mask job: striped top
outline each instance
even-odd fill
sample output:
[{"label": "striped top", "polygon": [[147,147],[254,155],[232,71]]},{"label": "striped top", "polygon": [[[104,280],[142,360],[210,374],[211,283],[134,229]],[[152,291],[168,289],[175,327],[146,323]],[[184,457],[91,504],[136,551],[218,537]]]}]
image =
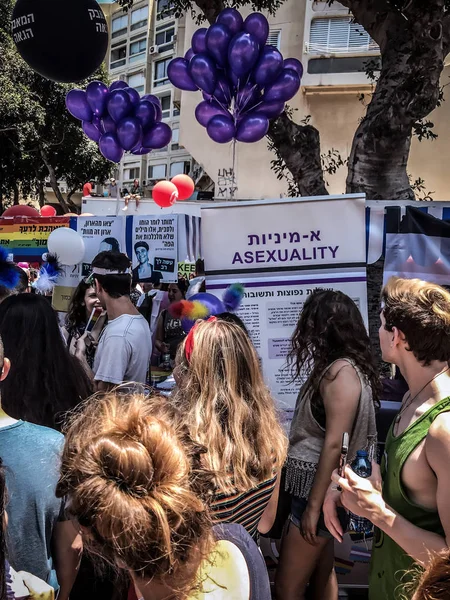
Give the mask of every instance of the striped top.
[{"label": "striped top", "polygon": [[214,521],[220,523],[237,523],[244,527],[251,536],[255,539],[257,538],[257,527],[264,511],[270,499],[276,484],[277,475],[275,473],[272,478],[245,492],[238,493],[233,495],[217,494],[214,498],[211,505],[212,516]]}]

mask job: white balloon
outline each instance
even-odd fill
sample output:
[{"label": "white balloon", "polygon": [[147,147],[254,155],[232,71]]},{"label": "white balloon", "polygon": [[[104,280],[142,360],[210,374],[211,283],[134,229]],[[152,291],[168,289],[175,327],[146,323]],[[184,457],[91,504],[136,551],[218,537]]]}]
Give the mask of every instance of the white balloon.
[{"label": "white balloon", "polygon": [[83,260],[85,253],[85,245],[81,236],[73,229],[65,227],[61,227],[53,231],[48,238],[48,244],[47,244],[49,252],[57,255],[60,263],[67,266],[73,266],[78,264]]}]

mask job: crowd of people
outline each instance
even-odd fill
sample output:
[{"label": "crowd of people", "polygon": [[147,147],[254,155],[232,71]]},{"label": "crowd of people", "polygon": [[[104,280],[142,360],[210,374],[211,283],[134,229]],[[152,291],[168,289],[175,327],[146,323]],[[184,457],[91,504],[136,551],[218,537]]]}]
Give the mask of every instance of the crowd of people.
[{"label": "crowd of people", "polygon": [[[383,395],[376,363],[358,306],[342,292],[317,290],[307,298],[293,335],[288,359],[299,393],[291,425],[284,424],[264,380],[259,358],[244,323],[234,314],[225,313],[199,321],[186,333],[182,321],[171,313],[171,305],[186,297],[189,282],[182,279],[166,288],[155,272],[133,303],[130,258],[116,251],[103,251],[93,260],[91,275],[75,289],[64,328],[59,326],[57,317],[46,297],[28,293],[27,284],[3,292],[0,307],[0,457],[3,465],[0,469],[0,598],[85,599],[210,600],[338,600],[338,586],[334,567],[334,539],[341,541],[349,526],[349,514],[367,519],[376,527],[368,595],[371,600],[437,600],[450,597],[450,509],[447,470],[450,455],[450,293],[439,286],[417,280],[391,279],[382,292],[379,337],[383,360],[399,367],[409,389],[389,432],[380,468],[377,463],[376,413]],[[279,563],[272,587],[259,545],[261,536],[273,537],[276,528],[282,531]],[[348,464],[364,449],[372,460],[372,476],[364,479],[340,464],[342,436],[349,433]],[[169,396],[148,387],[152,371],[169,362],[177,386]],[[205,285],[201,276],[192,285]]]}]

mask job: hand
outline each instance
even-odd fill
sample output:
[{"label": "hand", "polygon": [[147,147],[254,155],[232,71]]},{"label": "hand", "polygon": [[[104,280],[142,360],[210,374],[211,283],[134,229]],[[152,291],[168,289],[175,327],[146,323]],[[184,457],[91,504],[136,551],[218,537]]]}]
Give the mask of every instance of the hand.
[{"label": "hand", "polygon": [[82,336],[75,341],[75,355],[78,357],[85,357],[87,348],[91,346],[94,343],[92,337],[89,332],[85,332]]},{"label": "hand", "polygon": [[346,509],[359,516],[367,519],[376,525],[378,518],[385,509],[385,504],[382,495],[382,479],[379,465],[372,461],[372,474],[370,478],[362,478],[355,474],[349,466],[346,467],[344,477],[340,477],[336,469],[332,475],[332,480],[342,488],[341,499],[342,504]]},{"label": "hand", "polygon": [[317,530],[318,522],[320,515],[320,511],[307,506],[302,516],[300,527],[300,532],[303,537],[307,542],[313,546],[317,544]]},{"label": "hand", "polygon": [[342,507],[341,496],[341,492],[337,490],[334,484],[328,488],[325,498],[323,506],[324,518],[326,527],[337,541],[341,543],[343,542],[343,537],[344,533],[339,518],[338,519],[337,507]]},{"label": "hand", "polygon": [[166,343],[162,343],[161,345],[162,353],[169,353],[170,349],[170,345]]}]

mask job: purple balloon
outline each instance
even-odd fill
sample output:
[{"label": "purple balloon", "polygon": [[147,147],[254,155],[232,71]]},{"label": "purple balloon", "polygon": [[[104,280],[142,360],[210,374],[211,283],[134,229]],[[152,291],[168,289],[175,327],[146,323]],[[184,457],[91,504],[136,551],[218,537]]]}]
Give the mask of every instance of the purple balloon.
[{"label": "purple balloon", "polygon": [[206,54],[196,54],[191,60],[188,67],[188,71],[190,76],[196,85],[202,90],[212,95],[216,86],[217,76],[217,72],[215,64],[212,58]]},{"label": "purple balloon", "polygon": [[204,100],[209,100],[212,98],[216,100],[225,106],[230,106],[232,94],[230,88],[229,83],[225,75],[221,74],[217,77],[216,87],[212,95],[205,92],[202,93]]},{"label": "purple balloon", "polygon": [[302,63],[297,59],[295,58],[289,58],[285,60],[284,61],[284,68],[292,69],[292,70],[296,71],[300,78],[301,79],[303,75],[303,71],[304,71]]},{"label": "purple balloon", "polygon": [[236,9],[232,8],[226,8],[219,14],[215,22],[226,26],[230,30],[232,34],[236,34],[242,30],[243,24],[243,19],[240,13]]},{"label": "purple balloon", "polygon": [[195,54],[195,53],[191,47],[185,54],[184,56],[185,60],[187,60],[189,62]]},{"label": "purple balloon", "polygon": [[65,102],[67,109],[71,115],[80,120],[85,121],[92,121],[93,114],[86,97],[86,92],[80,89],[72,89],[67,93]]},{"label": "purple balloon", "polygon": [[100,131],[103,133],[116,133],[117,127],[116,128],[116,123],[114,121],[110,116],[107,116],[102,119],[101,118],[100,127]]},{"label": "purple balloon", "polygon": [[172,138],[172,133],[171,129],[167,124],[159,122],[154,125],[149,131],[144,134],[142,141],[142,146],[153,149],[160,149],[168,145]]},{"label": "purple balloon", "polygon": [[259,141],[267,134],[269,127],[269,119],[264,115],[256,113],[246,115],[243,117],[238,126],[236,134],[236,139],[241,142],[252,143]]},{"label": "purple balloon", "polygon": [[109,86],[109,92],[113,91],[117,89],[124,89],[128,87],[128,85],[125,81],[119,80],[114,82]]},{"label": "purple balloon", "polygon": [[195,111],[195,115],[197,120],[202,126],[207,127],[208,123],[214,116],[219,115],[224,115],[230,117],[230,113],[219,105],[216,101],[212,100],[210,101],[206,101],[200,102],[197,106]]},{"label": "purple balloon", "polygon": [[209,27],[206,37],[206,46],[207,50],[214,58],[217,64],[223,67],[227,64],[228,58],[228,47],[232,37],[232,33],[227,26],[220,23],[217,23]]},{"label": "purple balloon", "polygon": [[128,151],[135,147],[140,141],[142,137],[142,127],[139,120],[135,117],[126,117],[120,121],[117,126],[117,137],[122,148],[126,151]]},{"label": "purple balloon", "polygon": [[139,92],[133,88],[128,87],[125,91],[127,92],[130,98],[131,102],[134,107],[138,106],[141,100],[141,98]]},{"label": "purple balloon", "polygon": [[90,139],[96,142],[98,142],[101,136],[101,134],[98,128],[92,123],[83,120],[82,124],[82,128],[84,132],[87,136]]},{"label": "purple balloon", "polygon": [[195,54],[202,53],[206,53],[207,49],[206,44],[206,37],[208,30],[207,28],[200,28],[193,33],[191,45],[193,50]]},{"label": "purple balloon", "polygon": [[298,91],[300,87],[300,78],[297,73],[297,72],[291,69],[284,69],[276,81],[265,89],[263,97],[263,100],[267,102],[272,101],[285,102],[292,98]]},{"label": "purple balloon", "polygon": [[106,104],[108,97],[109,91],[107,86],[103,82],[99,81],[93,81],[89,83],[86,89],[86,96],[88,103],[91,108],[94,115],[101,117],[105,113],[106,109]]},{"label": "purple balloon", "polygon": [[100,151],[105,158],[113,162],[118,163],[122,159],[124,152],[118,141],[117,136],[113,133],[106,133],[101,136],[99,143],[99,147]]},{"label": "purple balloon", "polygon": [[265,45],[267,41],[269,33],[269,24],[267,18],[263,14],[255,12],[251,14],[245,19],[244,24],[244,30],[248,33],[252,34],[259,43],[261,47]]},{"label": "purple balloon", "polygon": [[136,108],[135,111],[135,115],[139,120],[143,129],[149,128],[153,126],[156,120],[157,112],[157,106],[148,100],[142,100]]},{"label": "purple balloon", "polygon": [[115,90],[111,92],[107,101],[107,108],[108,112],[111,117],[116,123],[120,121],[131,113],[132,109],[132,105],[129,94],[124,90]]},{"label": "purple balloon", "polygon": [[156,96],[151,94],[148,94],[143,96],[141,100],[147,100],[153,104],[155,106],[156,110],[156,115],[155,120],[157,121],[161,121],[162,119],[162,110],[161,103],[160,99]]},{"label": "purple balloon", "polygon": [[134,147],[131,151],[132,154],[137,155],[143,155],[147,154],[151,152],[151,148],[147,148],[142,146],[140,142],[138,145]]},{"label": "purple balloon", "polygon": [[172,84],[182,90],[187,91],[197,91],[198,89],[191,77],[188,71],[188,68],[191,63],[183,58],[179,57],[172,60],[169,64],[167,71],[167,75]]},{"label": "purple balloon", "polygon": [[258,60],[260,51],[260,46],[254,37],[247,33],[243,32],[235,35],[233,39],[231,40],[228,51],[228,58],[230,66],[232,70],[238,78],[242,78],[248,74],[255,65]]},{"label": "purple balloon", "polygon": [[264,114],[266,116],[270,119],[276,118],[284,111],[285,103],[276,101],[272,101],[270,102],[260,102],[250,109],[254,113]]},{"label": "purple balloon", "polygon": [[283,70],[283,55],[273,46],[265,46],[258,61],[254,71],[253,77],[256,83],[262,87],[272,84],[276,80]]},{"label": "purple balloon", "polygon": [[218,143],[227,143],[231,141],[235,136],[236,130],[234,123],[231,116],[217,115],[212,117],[207,126],[207,132],[210,138],[214,141]]}]

